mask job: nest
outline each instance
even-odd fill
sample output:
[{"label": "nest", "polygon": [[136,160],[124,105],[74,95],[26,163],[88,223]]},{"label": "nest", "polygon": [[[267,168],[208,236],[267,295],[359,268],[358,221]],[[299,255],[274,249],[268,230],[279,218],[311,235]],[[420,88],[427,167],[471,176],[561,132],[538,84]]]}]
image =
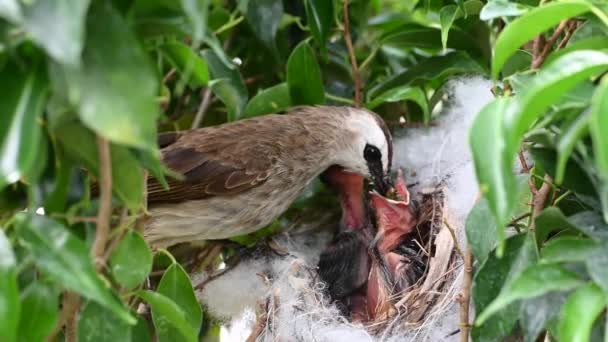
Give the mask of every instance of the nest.
[{"label": "nest", "polygon": [[[363,340],[377,339],[382,340],[414,333],[428,322],[441,313],[453,298],[447,290],[454,283],[456,271],[461,267],[457,262],[454,251],[458,250],[456,236],[446,212],[446,204],[444,192],[441,188],[418,190],[418,223],[415,231],[409,234],[403,242],[411,250],[416,249],[416,257],[425,262],[424,272],[415,284],[403,291],[393,294],[391,298],[392,307],[376,317],[373,321],[362,323],[352,323],[348,317],[341,314],[340,308],[333,303],[318,276],[315,267],[297,257],[291,260],[284,273],[275,278],[268,277],[261,275],[269,290],[268,295],[262,300],[258,302],[257,319],[247,341],[263,341],[320,340],[341,337],[361,335]],[[310,324],[308,333],[305,327],[294,328],[297,334],[287,334],[286,324],[300,325]]]}]

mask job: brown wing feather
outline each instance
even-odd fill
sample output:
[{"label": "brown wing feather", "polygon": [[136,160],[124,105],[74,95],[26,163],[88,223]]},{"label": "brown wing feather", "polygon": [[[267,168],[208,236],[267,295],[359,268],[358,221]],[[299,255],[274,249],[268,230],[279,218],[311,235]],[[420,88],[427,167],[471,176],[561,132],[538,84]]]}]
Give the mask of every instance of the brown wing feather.
[{"label": "brown wing feather", "polygon": [[166,190],[153,178],[148,179],[148,202],[179,202],[187,200],[201,199],[221,195],[232,195],[245,191],[265,182],[268,178],[281,150],[281,143],[273,140],[272,131],[280,130],[286,122],[279,114],[232,123],[215,127],[209,127],[180,133],[176,140],[161,150],[162,160],[168,168],[184,176],[182,180],[168,179],[170,189]]}]

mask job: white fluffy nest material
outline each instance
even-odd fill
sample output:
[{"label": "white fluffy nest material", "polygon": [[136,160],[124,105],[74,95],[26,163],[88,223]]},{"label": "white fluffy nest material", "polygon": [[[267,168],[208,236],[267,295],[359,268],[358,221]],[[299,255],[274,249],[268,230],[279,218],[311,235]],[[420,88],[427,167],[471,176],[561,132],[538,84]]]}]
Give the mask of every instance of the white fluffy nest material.
[{"label": "white fluffy nest material", "polygon": [[465,249],[464,222],[477,197],[478,190],[468,145],[468,130],[476,113],[492,99],[491,82],[480,78],[463,78],[449,82],[447,88],[448,98],[435,127],[407,129],[402,137],[396,136],[394,166],[406,170],[406,181],[417,185],[409,190],[427,205],[427,209],[435,207],[429,218],[434,225],[433,252],[424,278],[415,286],[395,299],[395,309],[388,317],[366,326],[350,323],[329,300],[325,295],[315,269],[320,253],[332,238],[328,231],[296,233],[278,235],[274,241],[288,252],[287,256],[266,256],[242,261],[229,271],[207,283],[197,295],[210,314],[227,323],[222,329],[221,341],[382,341],[446,341],[457,340],[459,327],[458,308],[455,298],[459,292],[462,280],[462,258],[453,251]]}]

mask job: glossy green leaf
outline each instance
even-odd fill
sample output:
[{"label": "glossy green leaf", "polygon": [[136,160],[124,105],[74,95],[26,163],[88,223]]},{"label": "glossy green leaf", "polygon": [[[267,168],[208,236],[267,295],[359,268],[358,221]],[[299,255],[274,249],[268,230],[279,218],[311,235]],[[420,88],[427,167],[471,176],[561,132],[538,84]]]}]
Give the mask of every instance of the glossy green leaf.
[{"label": "glossy green leaf", "polygon": [[465,74],[485,74],[484,69],[467,54],[461,51],[456,51],[440,56],[429,57],[412,67],[391,77],[374,87],[369,92],[369,96],[373,98],[382,93],[394,88],[412,84],[416,85],[428,81],[435,81],[442,83],[449,76]]},{"label": "glossy green leaf", "polygon": [[327,49],[326,44],[331,32],[334,21],[334,1],[320,0],[305,0],[305,7],[307,22],[311,30],[313,36],[321,50],[322,54],[325,55]]},{"label": "glossy green leaf", "polygon": [[206,61],[197,55],[192,49],[192,48],[178,41],[163,44],[160,48],[164,55],[171,64],[172,66],[176,68],[189,85],[195,88],[201,87],[206,85],[209,79],[209,75]]},{"label": "glossy green leaf", "polygon": [[[497,257],[496,253],[491,253],[476,273],[473,280],[472,297],[477,313],[482,311],[497,297],[504,285],[521,272],[526,267],[536,261],[536,248],[533,240],[525,233],[508,238],[505,242],[506,248],[502,258]],[[491,320],[487,321],[483,326],[473,326],[471,333],[472,341],[498,341],[510,334],[519,317],[520,303],[515,302],[496,313]]]},{"label": "glossy green leaf", "polygon": [[173,301],[167,297],[159,293],[146,290],[140,290],[136,294],[151,306],[153,319],[157,334],[161,335],[165,333],[171,328],[177,329],[181,335],[180,341],[197,342],[197,329],[192,328],[184,311]]},{"label": "glossy green leaf", "polygon": [[[112,188],[114,193],[130,208],[135,210],[141,207],[143,200],[143,179],[144,173],[138,161],[127,148],[111,144],[110,153],[112,164]],[[77,123],[73,122],[61,126],[55,132],[58,140],[69,156],[76,161],[82,162],[87,168],[97,175],[99,174],[99,162],[98,151],[94,135],[87,129]]]},{"label": "glossy green leaf", "polygon": [[606,296],[593,282],[581,287],[569,296],[561,311],[562,317],[558,326],[559,339],[562,341],[577,342],[583,342],[590,341],[591,332],[593,324],[605,307],[607,303]]},{"label": "glossy green leaf", "polygon": [[439,13],[441,29],[441,42],[444,49],[448,48],[447,47],[448,34],[451,27],[453,23],[461,12],[457,5],[447,5],[442,8]]},{"label": "glossy green leaf", "polygon": [[86,30],[87,34],[87,43],[84,50],[82,68],[78,71],[67,70],[70,88],[70,99],[79,106],[78,114],[83,123],[97,133],[117,143],[150,150],[156,149],[156,121],[159,111],[155,98],[158,92],[158,79],[146,53],[140,46],[125,20],[106,2],[94,2],[91,6]]},{"label": "glossy green leaf", "polygon": [[596,163],[600,178],[600,189],[598,189],[603,208],[604,220],[608,223],[608,78],[603,77],[602,83],[598,86],[593,98],[589,127],[593,141],[594,153]]},{"label": "glossy green leaf", "polygon": [[131,332],[132,326],[128,325],[124,321],[117,318],[115,314],[97,303],[89,300],[83,307],[79,314],[78,325],[78,341],[85,342],[131,342]]},{"label": "glossy green leaf", "polygon": [[[502,72],[503,78],[517,74],[513,77],[519,76],[518,73],[525,72],[529,69],[532,59],[532,56],[530,52],[522,50],[518,50],[507,60],[503,68]],[[513,82],[512,77],[508,81]]]},{"label": "glossy green leaf", "polygon": [[584,261],[593,254],[598,245],[597,242],[590,239],[568,236],[563,236],[551,240],[541,249],[541,257],[542,261],[550,263],[555,262],[561,262]]},{"label": "glossy green leaf", "polygon": [[495,219],[489,207],[487,199],[481,198],[468,214],[465,225],[467,242],[471,249],[476,260],[483,262],[487,258],[489,253],[496,246],[496,228]]},{"label": "glossy green leaf", "polygon": [[194,42],[198,43],[205,36],[207,27],[208,12],[210,3],[210,0],[181,0],[182,9],[185,14],[190,22],[192,29],[192,38]]},{"label": "glossy green leaf", "polygon": [[529,11],[531,7],[521,3],[507,0],[490,0],[486,4],[481,11],[479,16],[481,20],[486,21],[492,20],[496,18],[504,17],[519,16]]},{"label": "glossy green leaf", "polygon": [[608,50],[608,37],[604,36],[596,36],[574,42],[569,44],[564,48],[556,50],[549,54],[545,61],[545,64],[550,64],[556,59],[564,55],[573,51],[582,50]]},{"label": "glossy green leaf", "polygon": [[603,240],[599,247],[594,250],[592,254],[587,257],[586,262],[586,267],[590,277],[597,285],[601,287],[607,297],[608,295],[608,240]]},{"label": "glossy green leaf", "polygon": [[293,105],[306,105],[323,104],[325,101],[325,95],[320,68],[318,64],[313,51],[305,40],[294,49],[289,58],[287,64],[287,82],[291,99]]},{"label": "glossy green leaf", "polygon": [[21,310],[21,306],[19,298],[19,290],[17,282],[17,262],[10,243],[5,235],[3,230],[0,228],[0,330],[2,333],[3,339],[9,342],[16,341],[19,322],[19,314]]},{"label": "glossy green leaf", "polygon": [[424,92],[420,87],[403,86],[403,87],[394,88],[382,94],[371,101],[367,106],[369,109],[373,109],[386,102],[397,102],[407,100],[413,101],[415,103],[422,109],[423,115],[425,122],[430,121],[430,111],[428,101]]},{"label": "glossy green leaf", "polygon": [[608,69],[608,53],[585,50],[573,52],[563,56],[543,68],[532,81],[533,83],[528,90],[518,98],[517,102],[510,106],[506,112],[504,124],[507,131],[506,152],[506,162],[514,160],[520,141],[527,130],[551,105],[559,100],[565,93],[590,76]]},{"label": "glossy green leaf", "polygon": [[577,143],[579,143],[581,139],[588,131],[590,119],[590,112],[586,111],[580,115],[576,119],[561,135],[558,139],[557,149],[558,151],[558,158],[555,181],[556,184],[561,184],[564,178],[566,169],[567,163]]},{"label": "glossy green leaf", "polygon": [[509,106],[513,104],[513,100],[509,98],[498,98],[486,106],[479,112],[472,125],[470,132],[469,139],[474,161],[475,169],[481,192],[484,194],[493,213],[498,226],[497,233],[499,249],[505,236],[504,227],[514,208],[517,193],[516,180],[510,165],[503,160],[505,136],[502,126],[504,114]]},{"label": "glossy green leaf", "polygon": [[527,299],[521,303],[521,307],[519,323],[523,332],[525,342],[535,342],[539,335],[554,322],[556,321],[559,315],[559,311],[566,299],[566,292],[550,292],[534,298]]},{"label": "glossy green leaf", "polygon": [[[185,312],[186,318],[192,329],[198,334],[202,321],[202,314],[201,307],[197,300],[189,278],[186,272],[179,264],[175,263],[168,268],[161,279],[157,289],[158,293],[162,294],[174,302]],[[170,328],[158,333],[159,341],[174,341],[181,336],[180,332],[175,328]],[[155,320],[156,325],[158,320]],[[154,316],[157,318],[161,316]]]},{"label": "glossy green leaf", "polygon": [[152,269],[152,254],[147,244],[141,235],[135,231],[129,231],[121,241],[113,252],[110,258],[110,268],[116,280],[125,288],[133,288],[144,281]]},{"label": "glossy green leaf", "polygon": [[590,10],[590,4],[584,1],[573,0],[569,1],[552,2],[536,8],[521,16],[505,27],[499,36],[495,44],[494,55],[492,63],[492,77],[497,78],[500,71],[507,60],[513,53],[526,43],[541,33],[557,25],[563,20],[579,15]]},{"label": "glossy green leaf", "polygon": [[551,232],[558,230],[578,230],[578,227],[568,221],[568,218],[563,214],[559,208],[553,206],[544,209],[538,216],[535,221],[536,232],[536,238],[539,243],[543,243]]},{"label": "glossy green leaf", "polygon": [[58,293],[53,289],[39,281],[33,283],[24,290],[21,296],[21,318],[19,322],[19,335],[21,341],[43,341],[53,330],[57,322],[59,309]]},{"label": "glossy green leaf", "polygon": [[278,56],[275,40],[277,31],[283,14],[283,0],[248,0],[246,15],[247,20],[253,29],[254,33],[263,44],[270,50]]},{"label": "glossy green leaf", "polygon": [[228,120],[232,121],[240,119],[246,105],[248,97],[248,92],[241,75],[237,68],[231,69],[227,67],[213,50],[204,50],[203,55],[207,61],[211,75],[213,79],[210,85],[215,95],[219,97],[228,109]]},{"label": "glossy green leaf", "polygon": [[582,284],[582,281],[576,273],[567,270],[558,264],[537,264],[527,268],[518,276],[506,285],[501,291],[498,297],[480,313],[476,320],[476,325],[480,325],[489,319],[492,315],[515,301],[523,299],[535,297],[553,291],[566,291]]},{"label": "glossy green leaf", "polygon": [[21,72],[18,65],[8,64],[0,73],[0,92],[2,96],[0,103],[0,149],[0,189],[17,181],[35,167],[42,134],[40,122],[48,92],[47,82],[44,71],[39,67],[31,68],[29,72]]},{"label": "glossy green leaf", "polygon": [[[411,48],[442,49],[442,29],[433,28],[415,24],[411,24],[403,26],[398,30],[389,34],[381,39],[381,45],[393,47],[404,49]],[[451,27],[449,32],[450,38],[446,43],[446,47],[469,52],[473,55],[480,55],[481,51],[477,41],[470,35],[462,30]]]},{"label": "glossy green leaf", "polygon": [[134,324],[135,320],[112,293],[110,289],[106,287],[98,276],[91,260],[87,246],[80,240],[70,233],[63,225],[56,221],[43,216],[20,214],[14,218],[19,226],[20,239],[34,257],[35,263],[39,270],[44,273],[65,288],[78,293],[84,297],[99,303],[110,310],[122,320],[130,324]]},{"label": "glossy green leaf", "polygon": [[291,106],[291,99],[287,83],[281,83],[279,84],[261,91],[250,100],[245,109],[244,118],[256,116],[264,114],[275,113],[285,110]]},{"label": "glossy green leaf", "polygon": [[59,1],[41,1],[27,2],[22,6],[23,12],[23,25],[34,41],[44,48],[47,53],[57,62],[73,66],[79,66],[84,43],[85,33],[84,31],[86,15],[90,0],[61,0]]}]

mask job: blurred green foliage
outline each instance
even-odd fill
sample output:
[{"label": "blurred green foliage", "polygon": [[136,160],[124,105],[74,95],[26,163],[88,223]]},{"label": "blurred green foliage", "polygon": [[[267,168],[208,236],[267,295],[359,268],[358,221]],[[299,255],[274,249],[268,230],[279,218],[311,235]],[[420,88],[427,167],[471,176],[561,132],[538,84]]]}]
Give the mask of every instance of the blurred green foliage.
[{"label": "blurred green foliage", "polygon": [[[85,340],[148,340],[152,334],[160,341],[194,340],[217,330],[202,313],[186,273],[189,269],[164,250],[153,255],[135,228],[145,208],[143,183],[146,172],[162,180],[165,174],[156,142],[157,132],[208,126],[284,110],[298,104],[354,105],[355,78],[344,36],[343,1],[331,0],[180,0],[4,0],[0,2],[0,280],[0,341],[41,340],[52,334],[60,315],[60,300],[68,290],[82,295],[78,336]],[[544,330],[560,341],[585,341],[605,330],[608,283],[608,99],[608,7],[603,1],[469,0],[353,0],[348,3],[350,29],[362,92],[363,106],[375,110],[393,127],[403,118],[408,122],[432,123],[445,81],[456,75],[481,75],[494,78],[497,99],[480,112],[469,135],[483,199],[467,219],[467,237],[477,260],[472,294],[478,319],[471,334],[475,341],[496,341],[516,332],[533,342]],[[108,251],[109,266],[97,271],[89,252],[95,233],[94,224],[81,218],[96,215],[99,202],[88,191],[101,172],[97,137],[109,140],[115,213]],[[534,158],[534,167],[518,179],[513,170],[520,150],[529,151]],[[545,209],[523,206],[543,188],[542,178],[550,179]],[[232,239],[246,247],[279,229],[281,221],[253,235]],[[142,300],[150,305],[153,325],[134,311]],[[314,202],[307,193],[286,216]],[[149,276],[153,269],[167,269],[163,276]],[[153,279],[158,288],[151,290],[146,279]],[[529,181],[531,188],[517,186]]]}]

